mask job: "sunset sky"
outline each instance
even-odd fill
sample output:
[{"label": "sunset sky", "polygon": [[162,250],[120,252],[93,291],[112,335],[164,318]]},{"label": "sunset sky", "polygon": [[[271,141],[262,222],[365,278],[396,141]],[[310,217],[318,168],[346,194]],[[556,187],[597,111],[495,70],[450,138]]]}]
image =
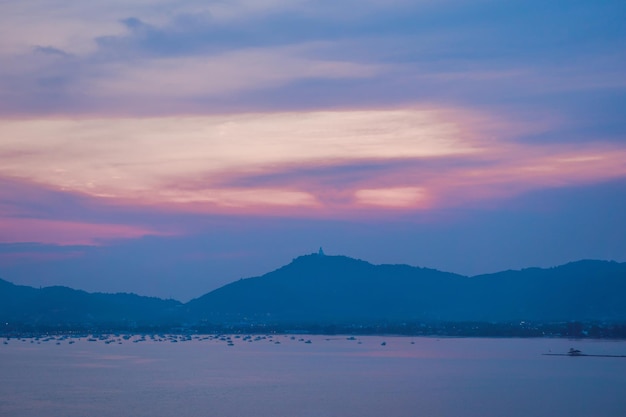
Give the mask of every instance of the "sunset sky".
[{"label": "sunset sky", "polygon": [[471,275],[534,266],[548,267],[580,259],[626,260],[626,3],[622,1],[380,0],[310,1],[288,0],[192,1],[148,0],[118,1],[0,0],[0,278],[32,286],[65,285],[90,291],[127,292],[188,300],[233,280],[268,272],[322,246],[328,254],[341,254],[377,263],[403,263]]}]

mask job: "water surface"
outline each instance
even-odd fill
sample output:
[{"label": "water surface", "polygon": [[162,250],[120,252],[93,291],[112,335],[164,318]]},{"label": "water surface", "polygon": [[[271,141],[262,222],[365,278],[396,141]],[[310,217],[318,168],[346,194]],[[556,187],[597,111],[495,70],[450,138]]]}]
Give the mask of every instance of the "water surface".
[{"label": "water surface", "polygon": [[543,356],[547,352],[560,353],[574,347],[590,354],[626,354],[626,341],[572,341],[560,339],[506,339],[375,337],[306,336],[241,337],[230,336],[220,339],[195,336],[190,340],[162,338],[162,342],[136,336],[126,340],[117,336],[95,341],[86,338],[57,340],[12,339],[0,346],[0,415],[4,417],[83,417],[144,416],[148,417],[197,416],[240,417],[244,416],[299,417],[339,416],[343,417],[464,416],[488,417],[515,416],[621,417],[626,415],[626,358],[610,358]]}]

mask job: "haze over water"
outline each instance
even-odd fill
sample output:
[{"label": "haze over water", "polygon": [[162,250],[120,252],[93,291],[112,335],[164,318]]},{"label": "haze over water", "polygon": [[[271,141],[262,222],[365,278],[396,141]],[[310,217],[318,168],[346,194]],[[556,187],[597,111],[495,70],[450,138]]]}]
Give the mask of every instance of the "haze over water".
[{"label": "haze over water", "polygon": [[214,416],[333,416],[352,417],[385,416],[582,416],[623,416],[626,412],[623,388],[626,384],[626,359],[616,358],[542,356],[544,352],[563,353],[572,346],[590,354],[626,354],[626,342],[552,339],[476,339],[384,337],[312,336],[277,335],[256,340],[230,336],[232,347],[224,340],[195,336],[190,340],[176,342],[147,340],[132,344],[139,336],[127,340],[112,336],[108,345],[103,340],[89,342],[86,338],[42,342],[32,339],[12,339],[0,346],[0,415],[5,417]]}]

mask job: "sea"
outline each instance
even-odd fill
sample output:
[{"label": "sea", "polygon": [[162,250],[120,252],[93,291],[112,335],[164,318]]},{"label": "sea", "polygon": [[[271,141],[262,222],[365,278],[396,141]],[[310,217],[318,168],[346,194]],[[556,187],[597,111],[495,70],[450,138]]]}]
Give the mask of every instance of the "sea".
[{"label": "sea", "polygon": [[95,335],[12,338],[0,340],[0,417],[245,417],[436,417],[531,417],[535,416],[600,417],[626,417],[626,358],[601,356],[557,356],[573,348],[590,355],[626,355],[626,341],[546,339],[439,338],[424,337],[304,335]]}]

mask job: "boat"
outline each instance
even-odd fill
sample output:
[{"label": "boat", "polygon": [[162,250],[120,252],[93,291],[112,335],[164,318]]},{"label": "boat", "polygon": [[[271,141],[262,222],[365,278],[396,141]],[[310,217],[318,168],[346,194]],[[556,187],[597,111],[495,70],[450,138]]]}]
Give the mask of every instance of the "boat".
[{"label": "boat", "polygon": [[567,355],[572,356],[581,356],[582,354],[582,352],[580,350],[572,348],[570,348],[567,354]]}]

